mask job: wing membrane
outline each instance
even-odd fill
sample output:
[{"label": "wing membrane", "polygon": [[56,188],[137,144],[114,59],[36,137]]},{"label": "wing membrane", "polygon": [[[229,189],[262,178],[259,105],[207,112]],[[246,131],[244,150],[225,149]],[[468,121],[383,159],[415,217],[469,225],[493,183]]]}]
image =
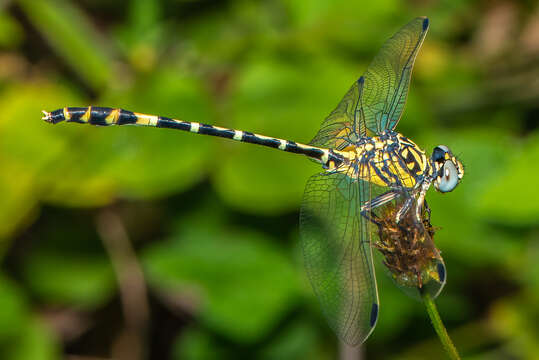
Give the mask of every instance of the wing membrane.
[{"label": "wing membrane", "polygon": [[355,82],[338,105],[323,122],[319,131],[310,143],[314,146],[331,148],[341,150],[366,133],[365,122],[360,119],[358,110],[360,97],[362,92],[364,80],[362,76],[358,81]]},{"label": "wing membrane", "polygon": [[314,175],[308,181],[305,192],[300,217],[300,228],[306,268],[309,278],[329,323],[340,338],[349,344],[356,345],[363,342],[373,330],[378,316],[378,297],[372,257],[371,239],[374,231],[372,223],[360,214],[361,205],[371,199],[371,185],[367,182],[352,179],[344,173],[334,172]]},{"label": "wing membrane", "polygon": [[393,129],[399,121],[403,111],[408,91],[413,66],[418,52],[428,29],[428,19],[420,17],[415,19],[406,25],[384,44],[382,48],[368,68],[365,74],[365,83],[360,103],[364,114],[364,120],[368,129],[376,133],[380,132],[385,129]]},{"label": "wing membrane", "polygon": [[315,146],[326,147],[341,149],[347,146],[347,142],[353,143],[355,139],[367,135],[367,130],[377,135],[385,129],[394,129],[401,117],[406,101],[413,66],[418,52],[427,32],[429,24],[428,19],[424,17],[418,17],[403,27],[384,44],[364,74],[350,89],[333,112],[324,121],[319,132],[310,143]]}]

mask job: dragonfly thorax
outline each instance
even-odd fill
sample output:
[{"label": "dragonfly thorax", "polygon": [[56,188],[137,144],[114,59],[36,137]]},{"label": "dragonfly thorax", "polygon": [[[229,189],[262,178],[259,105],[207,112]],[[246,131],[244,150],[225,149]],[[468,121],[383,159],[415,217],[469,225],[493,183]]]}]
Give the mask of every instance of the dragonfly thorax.
[{"label": "dragonfly thorax", "polygon": [[415,188],[427,176],[431,174],[430,165],[424,151],[413,142],[401,134],[393,131],[384,131],[379,136],[367,137],[362,137],[339,152],[345,159],[342,165],[335,170],[346,172],[351,178],[365,180],[380,186],[391,187]]}]

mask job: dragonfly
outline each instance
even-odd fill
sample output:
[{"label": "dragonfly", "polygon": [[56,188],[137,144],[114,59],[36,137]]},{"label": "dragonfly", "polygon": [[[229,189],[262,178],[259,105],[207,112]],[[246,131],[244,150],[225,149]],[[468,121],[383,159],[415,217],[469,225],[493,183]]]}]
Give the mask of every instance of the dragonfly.
[{"label": "dragonfly", "polygon": [[373,249],[377,249],[385,258],[384,262],[392,278],[400,287],[430,292],[436,298],[446,281],[446,270],[442,258],[432,242],[433,228],[430,224],[430,210],[425,200],[427,190],[432,186],[441,193],[451,192],[460,182],[464,173],[462,164],[445,145],[436,146],[430,157],[409,138],[395,131],[404,109],[414,63],[429,27],[428,17],[417,17],[386,41],[365,72],[351,87],[337,106],[322,123],[318,132],[310,143],[306,144],[238,130],[106,107],[66,107],[50,112],[43,111],[43,120],[55,124],[63,121],[103,126],[116,125],[136,125],[180,130],[197,134],[215,136],[268,147],[306,156],[322,165],[321,171],[308,179],[300,211],[300,233],[307,274],[329,324],[339,338],[351,345],[362,344],[372,332],[377,322],[379,313],[379,299],[373,259]]}]

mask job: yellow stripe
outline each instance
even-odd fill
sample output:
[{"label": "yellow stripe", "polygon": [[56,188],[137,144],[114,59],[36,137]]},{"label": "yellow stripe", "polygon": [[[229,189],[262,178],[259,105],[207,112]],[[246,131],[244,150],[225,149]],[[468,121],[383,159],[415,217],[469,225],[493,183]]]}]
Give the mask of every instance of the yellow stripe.
[{"label": "yellow stripe", "polygon": [[328,162],[329,158],[329,152],[327,149],[325,152],[324,150],[323,156],[321,158],[322,163],[325,164]]},{"label": "yellow stripe", "polygon": [[404,158],[402,159],[406,159],[408,156],[408,152],[409,152],[407,148],[406,148],[402,150],[401,155]]},{"label": "yellow stripe", "polygon": [[67,107],[64,107],[63,110],[64,119],[67,121],[69,121],[71,118],[71,114],[69,112]]},{"label": "yellow stripe", "polygon": [[88,122],[90,118],[91,114],[91,108],[93,107],[89,106],[87,110],[84,114],[80,119],[85,122]]},{"label": "yellow stripe", "polygon": [[150,115],[138,113],[134,113],[137,118],[137,122],[136,123],[137,125],[148,126],[156,126],[158,121],[158,117],[154,115]]},{"label": "yellow stripe", "polygon": [[256,134],[254,134],[257,138],[265,140],[277,140],[274,138],[262,135]]},{"label": "yellow stripe", "polygon": [[243,135],[243,131],[235,130],[234,129],[234,134],[233,139],[236,140],[240,141],[242,139]]},{"label": "yellow stripe", "polygon": [[113,124],[117,123],[118,118],[119,114],[119,109],[113,109],[110,114],[105,118],[105,122],[109,124]]}]

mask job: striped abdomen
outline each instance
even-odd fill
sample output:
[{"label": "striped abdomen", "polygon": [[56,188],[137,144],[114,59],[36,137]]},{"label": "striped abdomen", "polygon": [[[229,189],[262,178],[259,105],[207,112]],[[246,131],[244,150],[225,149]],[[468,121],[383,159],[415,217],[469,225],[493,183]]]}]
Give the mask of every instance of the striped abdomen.
[{"label": "striped abdomen", "polygon": [[87,123],[100,126],[119,125],[130,125],[149,126],[181,130],[199,134],[223,137],[238,141],[256,144],[278,149],[283,151],[305,155],[318,161],[327,167],[334,167],[343,162],[343,157],[329,149],[324,149],[290,141],[256,134],[244,131],[224,128],[200,123],[183,121],[160,116],[143,114],[121,109],[116,109],[104,107],[67,107],[50,112],[44,112],[43,120],[55,124],[64,121],[68,122]]}]

